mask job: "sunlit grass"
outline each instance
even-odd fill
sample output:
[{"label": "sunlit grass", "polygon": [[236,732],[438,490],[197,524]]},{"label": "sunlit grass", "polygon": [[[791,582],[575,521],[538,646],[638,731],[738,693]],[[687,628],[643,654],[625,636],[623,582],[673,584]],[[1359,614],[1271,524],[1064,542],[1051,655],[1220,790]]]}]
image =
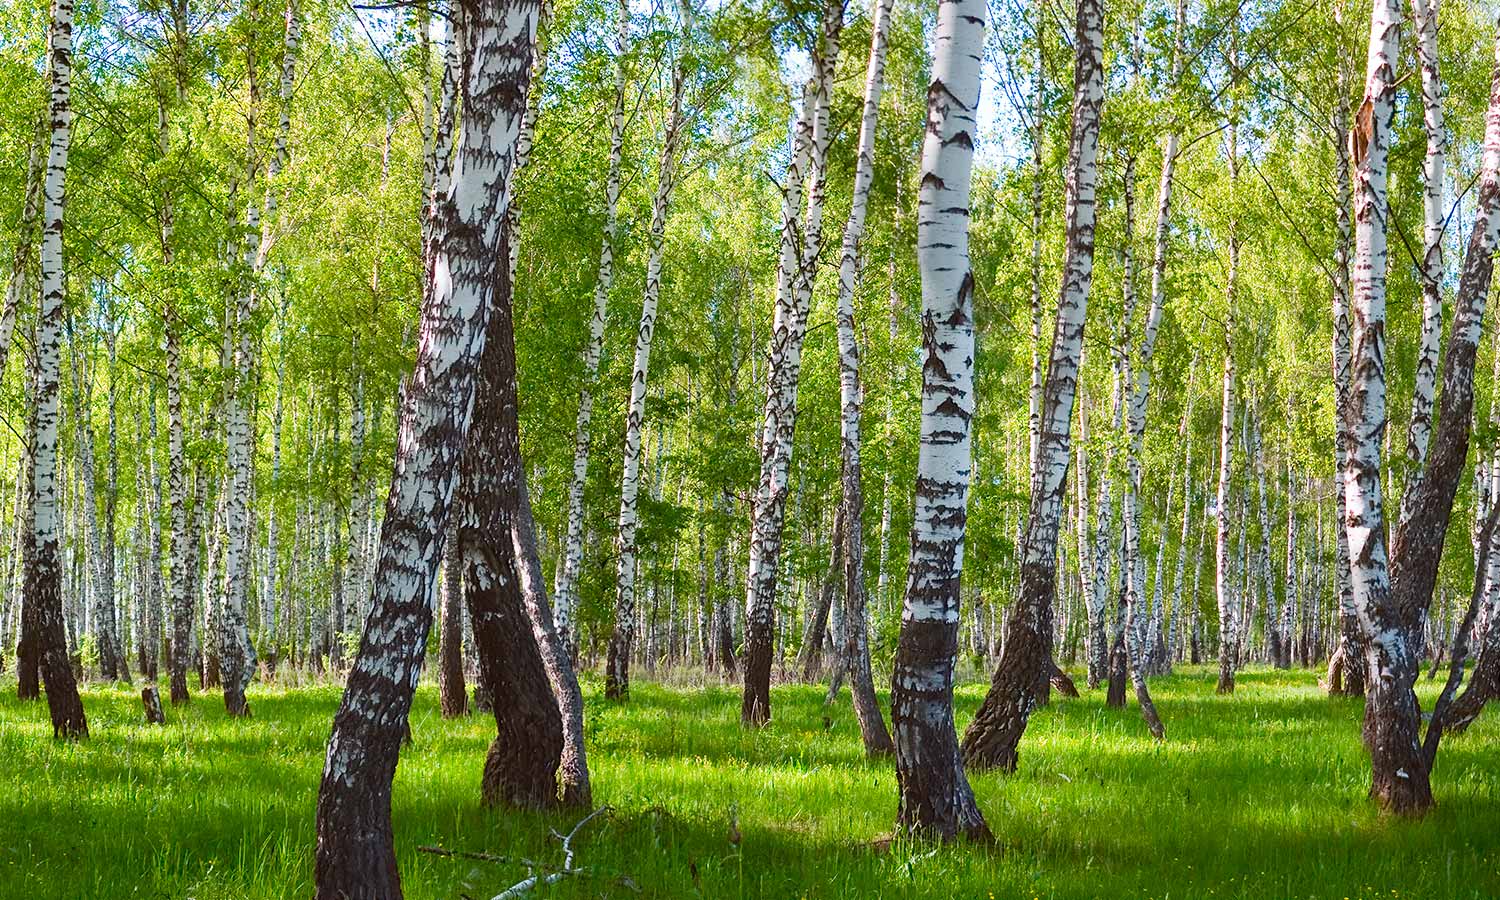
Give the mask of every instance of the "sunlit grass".
[{"label": "sunlit grass", "polygon": [[[1039,711],[1024,741],[1019,774],[973,778],[979,801],[1000,843],[996,848],[873,845],[892,830],[896,788],[890,763],[865,761],[847,695],[827,710],[819,686],[776,688],[773,724],[754,733],[738,726],[739,693],[733,686],[680,691],[638,682],[627,706],[607,704],[592,681],[584,686],[596,799],[617,808],[613,817],[590,825],[577,840],[578,861],[593,873],[537,892],[542,897],[643,896],[651,897],[1212,898],[1483,898],[1500,896],[1500,731],[1493,712],[1443,748],[1435,778],[1439,807],[1420,824],[1384,820],[1366,802],[1366,761],[1358,739],[1359,704],[1323,697],[1312,673],[1244,672],[1234,697],[1216,697],[1208,669],[1190,669],[1152,683],[1170,738],[1155,744],[1134,710],[1106,710],[1101,691]],[[92,687],[85,696],[93,739],[78,745],[53,742],[44,703],[19,703],[9,682],[0,696],[0,898],[310,897],[314,803],[337,687],[252,688],[253,720],[228,720],[216,694],[169,712],[165,729],[142,725],[138,697],[126,688]],[[480,767],[495,724],[487,717],[442,721],[434,688],[423,685],[413,715],[414,743],[403,753],[393,800],[398,852],[407,895],[416,898],[490,897],[526,874],[520,867],[441,858],[416,851],[424,843],[557,862],[548,827],[566,830],[578,816],[489,811],[478,806]],[[984,694],[983,683],[958,690],[960,729]],[[732,815],[743,840],[729,841]]]}]

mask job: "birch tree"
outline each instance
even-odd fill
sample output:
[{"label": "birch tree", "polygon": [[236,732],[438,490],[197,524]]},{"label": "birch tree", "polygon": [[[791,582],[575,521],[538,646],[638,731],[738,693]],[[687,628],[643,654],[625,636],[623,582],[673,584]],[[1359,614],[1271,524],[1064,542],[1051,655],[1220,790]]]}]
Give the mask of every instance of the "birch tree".
[{"label": "birch tree", "polygon": [[610,699],[624,700],[629,698],[629,671],[634,640],[638,511],[642,435],[652,344],[655,330],[665,248],[665,230],[677,174],[677,153],[682,125],[682,106],[687,76],[688,50],[686,43],[689,25],[690,6],[683,2],[682,40],[676,50],[668,113],[658,165],[658,181],[652,208],[645,287],[636,339],[629,404],[626,411],[620,512],[618,517],[615,622],[608,652],[605,692]]},{"label": "birch tree", "polygon": [[922,280],[922,414],[909,568],[892,682],[892,719],[898,789],[898,829],[948,840],[961,836],[986,840],[991,836],[966,777],[953,720],[953,672],[958,646],[961,582],[971,460],[971,426],[975,408],[973,280],[969,258],[969,204],[987,5],[981,0],[956,0],[940,5],[932,45],[933,60],[919,183],[917,251]]},{"label": "birch tree", "polygon": [[[794,436],[803,345],[822,245],[822,224],[827,165],[831,97],[843,22],[844,0],[824,0],[819,44],[813,54],[813,74],[804,97],[802,116],[793,135],[793,155],[783,188],[780,247],[763,424],[760,430],[760,472],[752,506],[747,586],[742,723],[761,726],[770,720],[769,684],[772,660],[777,574],[782,563],[781,546]],[[797,223],[805,187],[807,204],[799,235]]]},{"label": "birch tree", "polygon": [[86,718],[69,659],[63,616],[58,467],[59,402],[61,357],[60,342],[63,322],[66,274],[62,239],[66,181],[73,117],[70,97],[73,54],[73,0],[54,0],[49,43],[49,144],[43,184],[42,229],[40,248],[41,290],[35,342],[36,366],[32,477],[32,547],[26,589],[27,602],[34,608],[35,637],[39,648],[39,670],[45,690],[55,738],[78,739],[89,736]]},{"label": "birch tree", "polygon": [[250,709],[244,695],[255,669],[256,657],[250,638],[246,615],[249,581],[250,533],[249,497],[252,489],[253,468],[250,412],[256,338],[252,324],[262,287],[259,283],[276,236],[278,200],[278,177],[288,158],[287,143],[290,130],[290,106],[300,42],[300,22],[295,0],[288,0],[279,91],[280,117],[274,134],[272,155],[267,164],[264,210],[260,210],[253,200],[247,204],[247,230],[259,233],[257,241],[246,240],[245,258],[248,283],[239,293],[235,313],[237,336],[233,357],[235,366],[226,406],[226,445],[230,482],[226,505],[226,529],[224,557],[226,586],[221,655],[226,710],[232,715],[249,715]]},{"label": "birch tree", "polygon": [[401,897],[390,820],[391,785],[429,628],[438,557],[471,414],[477,360],[482,353],[491,292],[503,261],[501,238],[510,172],[526,96],[537,16],[536,0],[507,0],[492,4],[465,2],[463,27],[469,56],[462,82],[465,121],[454,185],[435,207],[434,245],[416,367],[406,387],[395,470],[383,520],[369,615],[330,738],[317,809],[316,896],[330,900],[343,896]]},{"label": "birch tree", "polygon": [[989,691],[964,736],[964,761],[971,768],[1015,769],[1018,743],[1036,703],[1037,694],[1052,672],[1052,607],[1056,584],[1056,556],[1070,457],[1071,430],[1089,291],[1092,285],[1099,120],[1103,102],[1103,5],[1097,0],[1078,0],[1075,30],[1074,102],[1068,166],[1066,233],[1062,282],[1044,392],[1042,432],[1038,460],[1031,481],[1031,500],[1021,552],[1021,580],[1017,602],[1006,618],[1004,648]]},{"label": "birch tree", "polygon": [[851,210],[842,238],[836,313],[838,333],[840,372],[843,547],[844,645],[840,653],[842,665],[848,671],[854,706],[866,752],[873,755],[894,752],[874,688],[869,655],[863,553],[863,502],[860,423],[863,398],[860,368],[860,351],[855,330],[854,294],[873,172],[874,139],[882,90],[891,12],[894,0],[873,0],[871,45],[868,62]]},{"label": "birch tree", "polygon": [[583,355],[584,370],[575,429],[572,477],[569,483],[566,532],[561,566],[554,593],[558,631],[570,654],[576,653],[575,610],[577,604],[576,585],[583,554],[583,502],[591,445],[591,426],[595,387],[602,353],[607,305],[614,278],[614,253],[618,232],[618,211],[625,130],[626,56],[628,51],[630,19],[628,5],[622,0],[617,11],[614,108],[611,115],[610,150],[605,183],[605,222],[593,297],[593,313],[589,323],[589,337]]}]

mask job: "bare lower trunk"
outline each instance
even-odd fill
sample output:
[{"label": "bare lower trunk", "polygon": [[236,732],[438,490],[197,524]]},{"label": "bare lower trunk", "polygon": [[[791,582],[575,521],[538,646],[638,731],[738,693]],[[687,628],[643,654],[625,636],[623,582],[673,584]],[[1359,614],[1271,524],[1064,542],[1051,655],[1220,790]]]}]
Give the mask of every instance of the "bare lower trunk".
[{"label": "bare lower trunk", "polygon": [[391,786],[429,627],[440,546],[469,423],[478,358],[483,350],[489,295],[504,263],[499,251],[508,176],[524,103],[537,11],[535,0],[509,0],[493,4],[462,3],[465,45],[472,50],[463,88],[465,119],[458,179],[453,190],[436,205],[434,246],[416,368],[406,387],[397,465],[384,516],[370,612],[329,743],[317,811],[316,897],[401,897],[390,819]]},{"label": "bare lower trunk", "polygon": [[1077,6],[1073,118],[1069,158],[1067,237],[1063,274],[1045,386],[1040,452],[1031,480],[1031,500],[1021,552],[1019,594],[1007,620],[1003,650],[988,693],[964,737],[964,763],[971,768],[1014,768],[1019,740],[1052,667],[1052,610],[1056,584],[1056,554],[1071,453],[1071,430],[1093,266],[1099,121],[1103,100],[1103,7],[1097,0],[1080,0]]},{"label": "bare lower trunk", "polygon": [[958,646],[961,577],[971,459],[971,423],[974,411],[974,356],[973,281],[968,252],[970,186],[986,7],[984,0],[957,0],[939,6],[919,194],[918,253],[923,299],[923,369],[921,434],[908,576],[892,686],[892,715],[898,788],[897,826],[901,831],[947,839],[963,836],[987,840],[991,836],[965,775],[953,721],[953,672]]},{"label": "bare lower trunk", "polygon": [[[759,478],[752,507],[746,598],[746,633],[741,721],[746,725],[761,726],[770,720],[769,685],[773,651],[777,573],[782,564],[781,545],[795,426],[803,344],[822,244],[822,222],[827,153],[831,141],[830,110],[845,0],[825,0],[820,41],[814,52],[814,74],[804,98],[804,108],[794,136],[793,161],[784,190],[780,252],[768,376],[761,437]],[[807,188],[807,207],[799,235],[798,226],[804,178]]]}]

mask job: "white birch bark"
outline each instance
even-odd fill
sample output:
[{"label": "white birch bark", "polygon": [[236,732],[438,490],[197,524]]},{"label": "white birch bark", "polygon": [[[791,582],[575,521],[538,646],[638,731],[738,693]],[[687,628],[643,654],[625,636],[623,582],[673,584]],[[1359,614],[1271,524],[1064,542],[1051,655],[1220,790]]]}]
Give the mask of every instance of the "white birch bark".
[{"label": "white birch bark", "polygon": [[[758,485],[752,507],[746,598],[745,687],[741,713],[744,724],[759,725],[770,720],[769,691],[777,581],[794,431],[802,349],[822,241],[822,223],[827,151],[830,143],[829,110],[844,9],[843,0],[825,0],[820,43],[814,55],[814,74],[804,98],[803,113],[794,136],[793,157],[784,191],[779,268],[760,450],[761,461]],[[797,221],[804,185],[808,196],[799,242]]]},{"label": "white birch bark", "polygon": [[605,222],[594,291],[594,304],[583,358],[584,370],[575,430],[572,476],[569,484],[567,529],[554,595],[557,632],[571,656],[577,653],[577,637],[575,631],[576,585],[583,554],[583,502],[591,445],[591,423],[595,389],[602,353],[607,304],[614,277],[614,253],[618,232],[618,212],[625,127],[626,55],[629,43],[629,10],[625,0],[620,1],[617,24],[614,104],[611,120],[610,152],[605,183]]},{"label": "white birch bark", "polygon": [[87,722],[70,665],[65,633],[58,509],[58,465],[60,342],[66,286],[62,238],[66,178],[72,131],[71,99],[73,0],[54,0],[49,52],[49,146],[43,184],[42,236],[40,246],[41,291],[36,338],[35,430],[33,440],[33,569],[28,584],[28,599],[37,605],[38,636],[41,646],[41,672],[55,736],[81,739],[88,736]]},{"label": "white birch bark", "polygon": [[330,738],[317,809],[316,897],[330,900],[343,896],[399,896],[400,890],[390,823],[391,786],[430,626],[440,551],[472,411],[477,362],[483,350],[490,295],[503,272],[500,251],[509,180],[523,108],[538,7],[532,0],[506,0],[485,4],[467,4],[463,27],[470,53],[463,80],[465,119],[457,170],[450,190],[436,206],[428,291],[415,369],[405,391],[394,471],[381,530],[380,553],[373,580],[371,610]]},{"label": "white birch bark", "polygon": [[894,751],[874,690],[869,661],[863,562],[863,498],[860,423],[863,395],[860,368],[860,352],[855,331],[854,291],[858,272],[860,242],[864,234],[874,165],[874,142],[883,83],[888,32],[894,0],[872,0],[872,31],[850,215],[842,239],[836,312],[840,368],[841,433],[844,585],[845,621],[834,633],[843,667],[848,670],[856,715],[867,754],[886,754]]},{"label": "white birch bark", "polygon": [[990,836],[965,774],[953,722],[953,670],[957,648],[967,500],[970,480],[971,425],[975,409],[973,279],[969,261],[969,203],[986,9],[985,0],[954,0],[938,8],[918,204],[918,261],[922,276],[923,377],[921,431],[909,569],[892,688],[892,713],[898,787],[898,829],[950,838]]},{"label": "white birch bark", "polygon": [[1422,172],[1423,190],[1423,256],[1419,272],[1422,294],[1422,328],[1415,373],[1406,448],[1408,478],[1404,486],[1400,518],[1404,519],[1417,484],[1422,478],[1433,421],[1433,411],[1444,313],[1441,287],[1446,271],[1443,251],[1445,158],[1447,139],[1444,123],[1443,94],[1438,55],[1438,0],[1411,0],[1418,61],[1421,72],[1421,89],[1426,148]]},{"label": "white birch bark", "polygon": [[614,633],[610,641],[605,694],[613,699],[627,699],[629,692],[629,669],[635,629],[636,555],[637,506],[642,450],[642,432],[652,344],[655,329],[665,247],[665,229],[676,178],[677,152],[680,135],[688,49],[685,44],[687,28],[684,20],[684,42],[679,45],[673,71],[669,108],[658,165],[658,182],[653,203],[644,295],[636,339],[629,403],[626,414],[622,472],[621,500],[617,536],[617,571]]},{"label": "white birch bark", "polygon": [[224,556],[226,588],[222,627],[221,665],[226,709],[231,715],[248,715],[250,711],[243,695],[254,673],[256,654],[250,639],[246,614],[249,582],[250,516],[249,498],[252,490],[254,434],[250,414],[256,340],[254,318],[261,288],[259,281],[274,241],[278,198],[277,178],[286,161],[290,119],[290,106],[300,42],[300,22],[295,0],[287,2],[279,94],[280,116],[273,138],[273,151],[267,165],[263,213],[253,201],[247,203],[247,229],[260,240],[247,242],[245,257],[247,283],[239,292],[235,317],[237,336],[231,385],[226,412],[226,449],[231,479],[226,506],[226,533]]},{"label": "white birch bark", "polygon": [[1051,633],[1056,579],[1056,553],[1071,455],[1071,432],[1089,295],[1093,274],[1099,128],[1104,94],[1103,58],[1104,12],[1100,0],[1081,0],[1077,5],[1073,109],[1066,191],[1066,240],[1062,278],[1043,400],[1042,427],[1037,465],[1031,479],[1031,497],[1024,538],[1020,546],[1020,585],[1017,599],[1005,625],[1005,646],[985,701],[964,736],[964,760],[971,768],[992,767],[1014,770],[1018,742],[1052,667]]},{"label": "white birch bark", "polygon": [[[1404,748],[1398,733],[1371,732],[1370,723],[1381,724],[1379,712],[1400,706],[1402,685],[1395,683],[1401,672],[1414,669],[1413,651],[1398,615],[1393,615],[1383,496],[1381,445],[1387,418],[1385,359],[1388,187],[1388,165],[1395,110],[1395,66],[1399,49],[1399,7],[1395,0],[1375,0],[1372,12],[1364,99],[1349,139],[1354,171],[1355,247],[1352,306],[1353,321],[1352,374],[1348,403],[1348,453],[1344,477],[1345,523],[1350,550],[1353,603],[1367,645],[1366,656],[1370,671],[1366,735],[1377,781],[1371,796],[1380,797],[1382,767],[1387,778],[1395,781],[1395,768],[1382,764],[1405,757],[1420,758],[1414,732]],[[1428,791],[1425,766],[1411,772],[1401,765],[1401,779],[1414,784],[1399,787],[1402,793]],[[1386,790],[1398,789],[1388,781]]]}]

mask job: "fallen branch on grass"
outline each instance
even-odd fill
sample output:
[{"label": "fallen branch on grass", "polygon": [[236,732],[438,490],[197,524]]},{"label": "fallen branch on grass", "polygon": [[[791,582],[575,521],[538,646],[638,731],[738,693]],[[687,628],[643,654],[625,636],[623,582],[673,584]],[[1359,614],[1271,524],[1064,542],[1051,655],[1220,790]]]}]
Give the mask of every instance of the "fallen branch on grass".
[{"label": "fallen branch on grass", "polygon": [[588,822],[613,808],[606,805],[597,809],[579,821],[567,835],[562,835],[554,830],[550,834],[561,841],[564,852],[563,868],[544,875],[534,867],[531,875],[495,896],[492,900],[511,900],[522,896],[540,884],[553,884],[567,876],[580,874],[584,871],[573,866],[574,854],[571,841]]}]

